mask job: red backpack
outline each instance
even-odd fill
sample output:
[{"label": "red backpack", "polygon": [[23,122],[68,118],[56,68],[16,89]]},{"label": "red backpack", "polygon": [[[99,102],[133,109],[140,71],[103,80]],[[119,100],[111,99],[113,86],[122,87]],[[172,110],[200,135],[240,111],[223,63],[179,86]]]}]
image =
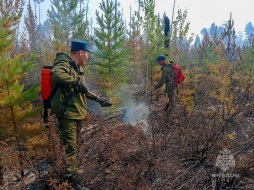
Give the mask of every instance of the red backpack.
[{"label": "red backpack", "polygon": [[43,111],[42,115],[44,123],[48,123],[48,109],[52,108],[51,107],[51,99],[52,97],[56,92],[59,87],[59,85],[58,85],[52,89],[52,78],[51,71],[53,67],[54,66],[44,66],[41,71],[41,95],[43,102]]},{"label": "red backpack", "polygon": [[176,88],[178,85],[182,83],[182,82],[185,78],[184,74],[181,69],[179,65],[175,63],[173,65],[173,69],[176,74],[175,83]]}]

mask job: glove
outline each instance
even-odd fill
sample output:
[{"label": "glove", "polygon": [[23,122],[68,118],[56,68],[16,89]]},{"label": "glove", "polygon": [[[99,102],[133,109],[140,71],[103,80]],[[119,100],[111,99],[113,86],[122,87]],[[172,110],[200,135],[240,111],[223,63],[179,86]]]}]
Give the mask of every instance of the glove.
[{"label": "glove", "polygon": [[79,76],[78,78],[74,85],[75,85],[76,91],[79,93],[84,93],[84,94],[88,92],[88,90],[85,84],[80,78]]},{"label": "glove", "polygon": [[98,97],[94,100],[99,103],[101,107],[107,107],[112,106],[112,103],[107,99],[99,97]]}]

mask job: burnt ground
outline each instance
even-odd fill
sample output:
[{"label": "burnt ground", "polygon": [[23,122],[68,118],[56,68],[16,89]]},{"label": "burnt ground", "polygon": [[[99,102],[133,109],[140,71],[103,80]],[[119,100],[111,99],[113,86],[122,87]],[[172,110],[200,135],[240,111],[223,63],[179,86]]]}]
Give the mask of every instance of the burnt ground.
[{"label": "burnt ground", "polygon": [[[79,134],[79,144],[78,161],[79,169],[83,171],[80,175],[80,182],[90,189],[96,190],[115,189],[133,189],[143,190],[166,189],[170,190],[179,189],[189,190],[204,189],[253,189],[254,163],[253,151],[254,147],[253,130],[249,129],[253,127],[252,119],[245,119],[246,105],[239,109],[239,115],[226,119],[220,118],[220,109],[201,109],[202,103],[190,109],[184,102],[179,94],[174,107],[167,111],[163,111],[165,104],[165,98],[160,96],[147,103],[149,109],[137,109],[143,119],[130,121],[135,110],[128,114],[128,109],[124,112],[117,108],[110,113],[106,113],[95,115],[95,112],[91,112]],[[42,160],[26,171],[26,177],[22,179],[10,173],[4,177],[11,177],[2,189],[37,189],[70,189],[69,184],[64,180],[62,167],[64,163],[64,156],[55,129],[54,123],[51,123],[51,141],[54,145],[50,156]],[[221,164],[230,165],[224,170]],[[236,128],[236,122],[242,125]],[[230,157],[233,164],[227,162]],[[220,160],[224,156],[225,160]]]}]

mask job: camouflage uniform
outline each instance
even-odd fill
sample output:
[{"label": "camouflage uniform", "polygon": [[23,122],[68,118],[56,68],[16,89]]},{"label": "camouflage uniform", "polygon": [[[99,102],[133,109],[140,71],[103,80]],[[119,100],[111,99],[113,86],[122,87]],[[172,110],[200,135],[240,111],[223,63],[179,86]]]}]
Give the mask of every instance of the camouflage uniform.
[{"label": "camouflage uniform", "polygon": [[173,107],[174,100],[175,80],[175,74],[173,68],[173,64],[169,63],[166,64],[161,67],[162,72],[161,77],[159,81],[154,87],[156,89],[161,88],[165,82],[166,87],[165,91],[169,99],[169,101],[167,105],[167,109],[171,104]]},{"label": "camouflage uniform", "polygon": [[76,138],[77,134],[77,130],[81,125],[82,121],[86,118],[87,113],[87,109],[86,98],[94,100],[96,96],[88,91],[86,94],[78,93],[75,89],[75,84],[79,76],[84,81],[84,68],[81,66],[77,66],[73,60],[65,53],[57,53],[51,73],[52,73],[52,87],[57,89],[51,100],[51,112],[57,117],[58,121],[58,127],[59,131],[63,144],[66,148],[65,150],[67,157],[67,164],[66,169],[67,175],[76,172],[77,142]]}]

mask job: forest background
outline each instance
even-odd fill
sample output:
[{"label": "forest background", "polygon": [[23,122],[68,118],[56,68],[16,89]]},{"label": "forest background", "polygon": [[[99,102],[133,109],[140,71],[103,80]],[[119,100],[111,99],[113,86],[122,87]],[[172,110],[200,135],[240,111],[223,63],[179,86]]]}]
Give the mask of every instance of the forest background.
[{"label": "forest background", "polygon": [[[187,11],[173,8],[173,15],[155,14],[155,0],[139,0],[139,10],[130,15],[130,22],[125,24],[120,5],[108,0],[101,1],[96,17],[97,26],[93,29],[87,17],[88,1],[51,0],[52,6],[48,11],[48,20],[41,24],[29,0],[26,7],[23,0],[1,1],[0,2],[0,122],[0,135],[1,145],[0,165],[2,184],[4,184],[6,173],[14,174],[19,181],[42,160],[50,157],[59,161],[59,153],[56,149],[57,145],[52,142],[54,128],[44,128],[41,123],[40,72],[43,66],[52,65],[56,52],[62,51],[68,52],[71,39],[83,39],[89,42],[95,51],[95,54],[91,54],[86,69],[88,87],[106,96],[113,102],[115,110],[105,110],[110,113],[123,107],[137,105],[141,99],[145,107],[137,112],[145,111],[145,128],[137,121],[133,127],[120,125],[116,119],[110,123],[98,122],[102,126],[112,126],[107,128],[103,127],[89,138],[82,150],[84,156],[80,164],[86,166],[87,174],[82,180],[91,188],[104,189],[124,188],[133,189],[166,189],[190,189],[219,187],[242,188],[253,187],[253,127],[254,93],[253,84],[254,28],[251,22],[246,24],[244,37],[237,36],[234,27],[233,14],[229,15],[228,21],[222,27],[212,23],[210,28],[201,30],[202,37],[194,36],[187,37],[190,24]],[[176,106],[170,115],[162,115],[156,100],[165,104],[165,99],[158,96],[159,92],[152,92],[151,88],[160,77],[160,68],[156,65],[155,57],[162,53],[167,54],[169,58],[181,66],[186,76],[176,100]],[[234,173],[235,177],[221,178],[219,168],[214,165],[220,150],[230,150],[238,163],[224,171],[227,175]],[[54,172],[43,175],[39,172],[35,172],[38,178],[43,178],[52,185],[52,175],[57,180],[61,169],[60,165]],[[19,30],[21,16],[24,15],[25,30],[20,34]],[[128,122],[132,121],[137,110],[131,109]],[[53,186],[63,186],[61,181],[54,181]],[[103,118],[106,114],[104,109],[101,113]],[[91,161],[87,155],[97,159]],[[98,135],[106,137],[97,139]],[[43,1],[37,0],[38,5]],[[96,145],[98,150],[93,152]]]}]

